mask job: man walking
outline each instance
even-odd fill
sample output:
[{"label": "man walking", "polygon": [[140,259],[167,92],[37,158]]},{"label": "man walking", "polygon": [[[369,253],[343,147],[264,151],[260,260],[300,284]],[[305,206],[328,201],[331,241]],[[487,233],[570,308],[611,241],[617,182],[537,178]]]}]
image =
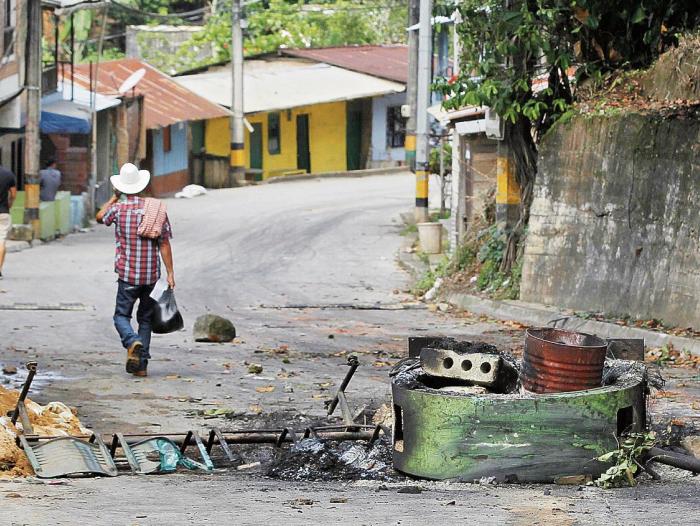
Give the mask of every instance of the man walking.
[{"label": "man walking", "polygon": [[61,172],[56,167],[56,161],[53,159],[49,159],[46,164],[46,168],[40,171],[40,201],[54,201],[57,192],[61,183]]},{"label": "man walking", "polygon": [[[118,286],[114,319],[116,329],[120,336],[122,344],[127,351],[126,371],[136,376],[147,376],[147,364],[150,357],[151,323],[155,301],[149,296],[160,276],[160,256],[166,268],[168,286],[175,288],[172,253],[170,242],[172,235],[171,227],[166,214],[159,238],[142,237],[137,232],[144,215],[145,199],[138,196],[148,185],[151,174],[146,170],[140,170],[130,162],[122,166],[118,175],[113,175],[110,179],[116,194],[101,208],[96,217],[97,221],[108,226],[114,224],[116,245],[115,262],[115,271],[118,276]],[[138,333],[131,327],[131,320],[134,304],[139,301],[137,313]],[[125,195],[120,200],[120,194]]]},{"label": "man walking", "polygon": [[11,227],[10,209],[16,196],[16,183],[14,174],[9,170],[0,165],[0,279],[2,279],[2,270],[5,257],[5,242],[9,231]]}]

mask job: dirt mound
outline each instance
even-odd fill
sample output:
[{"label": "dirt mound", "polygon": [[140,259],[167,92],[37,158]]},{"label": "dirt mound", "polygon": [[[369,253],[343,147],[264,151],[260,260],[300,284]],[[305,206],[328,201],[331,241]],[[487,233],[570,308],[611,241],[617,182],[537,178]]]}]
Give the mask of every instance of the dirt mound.
[{"label": "dirt mound", "polygon": [[[21,423],[18,422],[16,426],[11,423],[11,419],[7,414],[13,412],[20,392],[13,390],[8,390],[0,386],[0,430],[0,477],[15,477],[32,475],[33,471],[23,451],[16,445],[15,440],[18,431],[22,429]],[[51,402],[43,407],[27,398],[26,403],[28,415],[36,434],[52,436],[88,434],[91,432],[83,427],[74,412],[67,406],[60,402]]]},{"label": "dirt mound", "polygon": [[700,34],[686,36],[681,38],[678,46],[661,55],[658,60],[642,77],[642,86],[645,94],[653,99],[666,101],[687,100],[700,100]]}]

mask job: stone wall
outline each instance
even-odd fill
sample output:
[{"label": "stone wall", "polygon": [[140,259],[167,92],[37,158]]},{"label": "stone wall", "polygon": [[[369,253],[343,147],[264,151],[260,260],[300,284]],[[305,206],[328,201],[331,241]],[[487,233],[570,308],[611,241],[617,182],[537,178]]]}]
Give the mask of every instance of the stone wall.
[{"label": "stone wall", "polygon": [[576,117],[568,123],[556,125],[544,139],[540,151],[539,169],[524,259],[521,299],[584,311],[598,311],[610,314],[626,314],[643,319],[656,318],[678,326],[700,328],[700,146],[700,118],[696,115],[663,118],[658,115],[625,114],[616,116]]}]

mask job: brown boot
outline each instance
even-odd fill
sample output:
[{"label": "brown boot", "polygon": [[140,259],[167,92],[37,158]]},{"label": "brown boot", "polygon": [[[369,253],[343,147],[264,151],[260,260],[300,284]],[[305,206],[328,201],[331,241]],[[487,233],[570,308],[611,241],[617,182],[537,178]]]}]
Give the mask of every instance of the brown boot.
[{"label": "brown boot", "polygon": [[139,371],[140,364],[141,360],[141,353],[143,346],[140,341],[136,341],[131,344],[127,350],[126,373],[134,374]]},{"label": "brown boot", "polygon": [[141,369],[131,374],[136,377],[147,377],[147,370],[148,369],[144,368],[142,369]]}]

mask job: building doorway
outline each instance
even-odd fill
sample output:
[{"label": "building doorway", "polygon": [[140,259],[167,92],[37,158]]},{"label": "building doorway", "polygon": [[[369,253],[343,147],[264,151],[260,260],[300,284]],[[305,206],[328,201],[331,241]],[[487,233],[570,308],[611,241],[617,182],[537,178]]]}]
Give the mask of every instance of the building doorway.
[{"label": "building doorway", "polygon": [[309,132],[309,118],[308,114],[301,114],[296,116],[297,165],[297,169],[304,170],[309,174],[311,171],[310,149]]}]

